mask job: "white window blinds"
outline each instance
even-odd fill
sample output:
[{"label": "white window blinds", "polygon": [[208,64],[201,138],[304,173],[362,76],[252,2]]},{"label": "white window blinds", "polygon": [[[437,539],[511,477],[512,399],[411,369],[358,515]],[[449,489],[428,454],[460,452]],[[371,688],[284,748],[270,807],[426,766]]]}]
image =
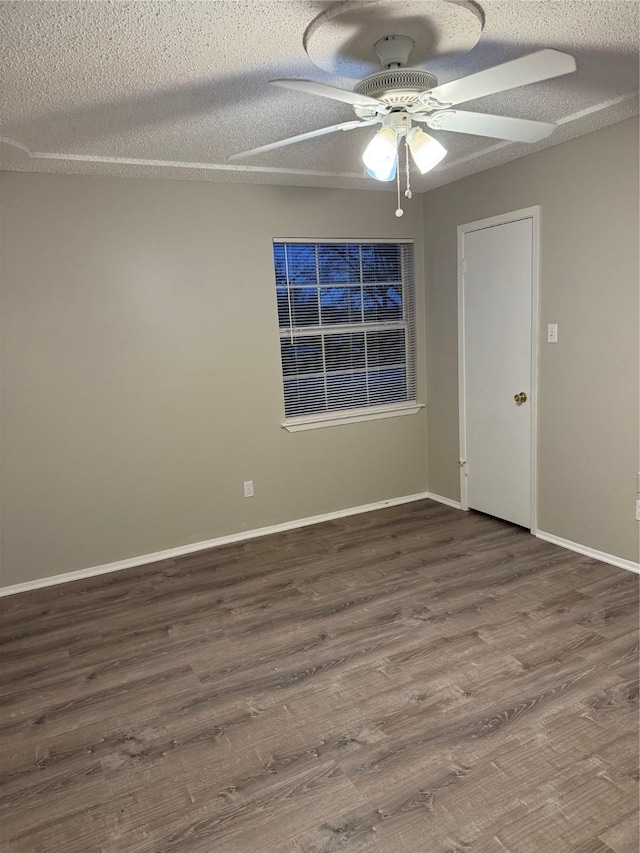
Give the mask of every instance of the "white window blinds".
[{"label": "white window blinds", "polygon": [[274,241],[274,259],[285,407],[285,417],[290,418],[416,401],[415,319],[413,245],[409,242],[343,242],[312,243]]}]

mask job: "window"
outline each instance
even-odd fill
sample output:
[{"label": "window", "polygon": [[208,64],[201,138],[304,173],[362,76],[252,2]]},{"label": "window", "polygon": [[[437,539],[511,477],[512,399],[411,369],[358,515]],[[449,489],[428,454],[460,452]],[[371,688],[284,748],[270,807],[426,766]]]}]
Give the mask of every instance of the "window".
[{"label": "window", "polygon": [[415,360],[413,244],[409,242],[311,242],[274,241],[274,260],[286,419],[323,420],[322,415],[350,412],[362,415],[364,410],[375,413],[397,410],[415,402]]}]

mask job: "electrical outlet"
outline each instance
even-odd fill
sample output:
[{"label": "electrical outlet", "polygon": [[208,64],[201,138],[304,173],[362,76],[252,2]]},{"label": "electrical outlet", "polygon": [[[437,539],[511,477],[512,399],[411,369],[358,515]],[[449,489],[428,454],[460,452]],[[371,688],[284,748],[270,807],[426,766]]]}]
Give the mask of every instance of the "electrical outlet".
[{"label": "electrical outlet", "polygon": [[244,481],[244,497],[246,498],[254,496],[254,491],[253,480]]},{"label": "electrical outlet", "polygon": [[640,521],[640,499],[639,499],[637,500],[636,501],[636,515],[635,513],[636,520]]}]

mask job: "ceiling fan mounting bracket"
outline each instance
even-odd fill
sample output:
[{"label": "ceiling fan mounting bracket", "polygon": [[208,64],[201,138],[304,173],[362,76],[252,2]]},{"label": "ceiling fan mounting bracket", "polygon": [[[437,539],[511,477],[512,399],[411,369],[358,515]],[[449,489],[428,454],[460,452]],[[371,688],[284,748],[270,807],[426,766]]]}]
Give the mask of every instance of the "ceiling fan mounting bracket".
[{"label": "ceiling fan mounting bracket", "polygon": [[379,59],[382,66],[386,69],[398,68],[406,66],[409,56],[414,45],[414,41],[410,37],[403,35],[387,35],[377,41],[374,45],[374,50]]}]

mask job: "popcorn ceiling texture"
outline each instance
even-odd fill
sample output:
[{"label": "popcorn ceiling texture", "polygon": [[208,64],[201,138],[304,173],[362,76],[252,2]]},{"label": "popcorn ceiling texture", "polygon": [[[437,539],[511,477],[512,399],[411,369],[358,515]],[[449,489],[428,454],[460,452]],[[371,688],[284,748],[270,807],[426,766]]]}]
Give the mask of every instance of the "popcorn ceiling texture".
[{"label": "popcorn ceiling texture", "polygon": [[[390,189],[363,176],[360,154],[372,130],[359,130],[319,137],[230,165],[228,155],[271,141],[354,118],[349,105],[268,86],[270,78],[300,77],[352,89],[353,79],[333,75],[317,67],[305,52],[303,40],[310,23],[333,4],[317,2],[87,2],[57,3],[8,2],[0,4],[0,40],[3,46],[0,94],[0,136],[21,144],[0,144],[1,167],[10,170],[157,177],[327,187]],[[478,44],[468,52],[435,57],[421,64],[443,83],[548,46],[574,54],[578,64],[577,73],[464,104],[465,109],[561,123],[552,136],[532,146],[452,133],[436,134],[450,152],[436,171],[412,178],[416,191],[423,191],[630,117],[638,113],[638,3],[609,1],[520,2],[487,0],[481,4],[485,20]],[[399,14],[417,4],[394,0]]]}]

